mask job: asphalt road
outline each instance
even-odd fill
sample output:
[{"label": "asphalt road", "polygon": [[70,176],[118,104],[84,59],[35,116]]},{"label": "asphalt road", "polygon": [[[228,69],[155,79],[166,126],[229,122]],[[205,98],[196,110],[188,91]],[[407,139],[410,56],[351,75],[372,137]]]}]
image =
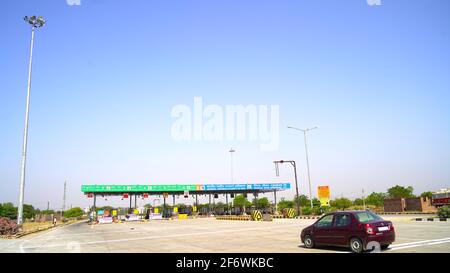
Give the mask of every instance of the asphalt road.
[{"label": "asphalt road", "polygon": [[[348,252],[347,248],[331,248],[309,249],[304,248],[299,239],[299,234],[302,228],[314,222],[313,220],[276,219],[272,222],[253,222],[217,220],[209,219],[171,220],[97,225],[91,226],[86,223],[77,223],[13,240],[9,239],[0,239],[0,252],[147,252],[178,252],[189,253],[232,252],[266,252],[270,253],[281,252],[306,252],[310,253],[319,252]],[[397,241],[385,252],[389,253],[400,252],[439,252],[450,253],[450,222],[410,222],[410,216],[406,217],[383,217],[392,220],[396,229]]]}]

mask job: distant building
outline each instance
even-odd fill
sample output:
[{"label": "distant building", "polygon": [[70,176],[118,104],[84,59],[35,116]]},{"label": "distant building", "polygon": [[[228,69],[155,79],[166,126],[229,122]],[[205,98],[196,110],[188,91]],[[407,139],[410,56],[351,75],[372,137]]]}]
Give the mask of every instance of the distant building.
[{"label": "distant building", "polygon": [[450,188],[446,188],[448,189],[442,189],[439,191],[433,193],[432,196],[432,204],[437,207],[446,205],[450,205]]}]

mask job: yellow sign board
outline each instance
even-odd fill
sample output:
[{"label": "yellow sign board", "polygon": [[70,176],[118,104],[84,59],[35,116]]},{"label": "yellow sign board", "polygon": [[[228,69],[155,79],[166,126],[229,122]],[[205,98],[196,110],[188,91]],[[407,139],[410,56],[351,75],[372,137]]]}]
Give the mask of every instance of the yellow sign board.
[{"label": "yellow sign board", "polygon": [[158,213],[159,211],[159,209],[158,208],[154,208],[154,213]]},{"label": "yellow sign board", "polygon": [[139,213],[138,209],[134,209],[133,214],[139,214]]},{"label": "yellow sign board", "polygon": [[197,206],[193,206],[193,212],[197,212]]},{"label": "yellow sign board", "polygon": [[322,207],[323,206],[329,206],[330,198],[330,191],[329,186],[318,186],[318,196]]},{"label": "yellow sign board", "polygon": [[174,213],[178,213],[178,207],[174,207],[173,210]]},{"label": "yellow sign board", "polygon": [[117,210],[112,210],[112,216],[117,216]]}]

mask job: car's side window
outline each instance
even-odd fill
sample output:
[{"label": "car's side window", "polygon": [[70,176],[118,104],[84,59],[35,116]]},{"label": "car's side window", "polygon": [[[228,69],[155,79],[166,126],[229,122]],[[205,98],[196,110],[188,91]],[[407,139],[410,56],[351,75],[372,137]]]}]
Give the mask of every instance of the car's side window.
[{"label": "car's side window", "polygon": [[339,214],[335,216],[335,221],[334,225],[337,227],[343,227],[349,225],[351,221],[350,220],[350,215],[348,214]]},{"label": "car's side window", "polygon": [[317,222],[316,227],[321,228],[331,227],[332,225],[333,219],[333,215],[327,215],[325,216]]}]

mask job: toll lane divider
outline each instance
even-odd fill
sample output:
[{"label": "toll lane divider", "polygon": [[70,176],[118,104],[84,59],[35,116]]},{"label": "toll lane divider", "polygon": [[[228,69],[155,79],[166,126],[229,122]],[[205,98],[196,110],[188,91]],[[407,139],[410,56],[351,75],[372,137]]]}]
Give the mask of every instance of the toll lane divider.
[{"label": "toll lane divider", "polygon": [[318,219],[322,216],[296,216],[291,218],[283,216],[284,215],[273,215],[272,217],[275,219]]},{"label": "toll lane divider", "polygon": [[271,221],[274,219],[304,219],[313,220],[318,219],[322,216],[299,216],[291,218],[287,218],[282,215],[275,215],[261,214],[257,212],[252,212],[252,214],[250,215],[229,215],[215,216],[215,219],[220,220],[225,220],[246,221],[251,221],[249,220],[258,221]]},{"label": "toll lane divider", "polygon": [[430,217],[428,218],[413,218],[412,221],[419,221],[436,222],[450,222],[450,219],[448,218],[440,218]]},{"label": "toll lane divider", "polygon": [[251,220],[251,216],[249,215],[225,215],[221,216],[216,216],[215,218],[218,220],[227,220],[244,221],[249,221]]}]

